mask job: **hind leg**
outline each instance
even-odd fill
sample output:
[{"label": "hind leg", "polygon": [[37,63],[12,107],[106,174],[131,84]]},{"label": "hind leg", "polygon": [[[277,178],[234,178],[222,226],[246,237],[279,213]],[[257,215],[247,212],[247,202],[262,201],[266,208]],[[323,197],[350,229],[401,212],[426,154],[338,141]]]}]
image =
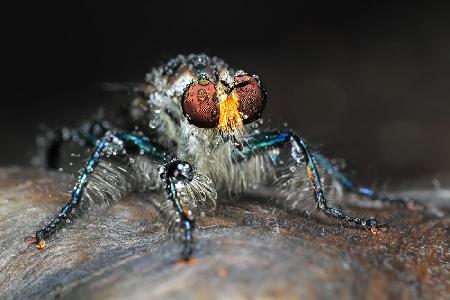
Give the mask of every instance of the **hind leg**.
[{"label": "hind leg", "polygon": [[391,204],[412,209],[416,209],[420,207],[418,203],[412,199],[406,198],[396,198],[385,195],[367,187],[360,186],[355,183],[351,180],[345,175],[334,165],[324,156],[317,152],[313,152],[312,155],[314,159],[319,166],[323,167],[328,174],[334,178],[347,190],[358,195],[363,196],[372,200],[380,201],[387,204]]},{"label": "hind leg", "polygon": [[104,136],[105,134],[111,127],[108,122],[100,122],[94,121],[92,122],[88,122],[77,128],[70,128],[64,127],[54,130],[44,130],[38,134],[37,139],[38,152],[36,157],[34,159],[34,164],[42,167],[54,169],[58,168],[60,164],[60,152],[63,145],[67,143],[72,143],[81,146],[94,147],[98,139]]}]

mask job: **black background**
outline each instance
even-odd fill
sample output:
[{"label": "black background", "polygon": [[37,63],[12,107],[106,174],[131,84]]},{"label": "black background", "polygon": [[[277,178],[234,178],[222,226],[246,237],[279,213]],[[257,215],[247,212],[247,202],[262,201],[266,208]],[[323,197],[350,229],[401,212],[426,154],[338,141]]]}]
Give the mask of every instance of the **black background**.
[{"label": "black background", "polygon": [[329,156],[346,158],[363,181],[381,183],[446,173],[450,167],[450,6],[442,3],[414,4],[410,2],[399,3],[322,1],[311,4],[299,2],[295,5],[279,2],[270,4],[235,1],[212,2],[198,1],[179,3],[166,1],[166,4],[149,3],[145,5],[128,6],[79,4],[71,7],[57,5],[18,5],[0,8],[2,78],[0,116],[0,165],[29,164],[38,124],[44,122],[50,126],[74,125],[86,119],[98,106],[111,107],[130,100],[126,97],[105,95],[94,88],[96,83],[108,81],[116,82],[141,81],[150,68],[177,53],[203,52],[221,57],[234,66],[259,75],[270,92],[265,116],[271,118],[273,126],[283,126],[284,121]]}]

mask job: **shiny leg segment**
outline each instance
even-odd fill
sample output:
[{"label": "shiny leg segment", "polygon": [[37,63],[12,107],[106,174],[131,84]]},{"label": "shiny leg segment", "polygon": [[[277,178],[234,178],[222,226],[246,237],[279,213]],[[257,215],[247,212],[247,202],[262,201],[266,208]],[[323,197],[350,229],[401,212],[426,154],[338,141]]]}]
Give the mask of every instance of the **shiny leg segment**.
[{"label": "shiny leg segment", "polygon": [[378,192],[370,188],[357,185],[345,175],[334,165],[325,157],[321,154],[317,152],[312,153],[314,159],[318,165],[325,169],[328,174],[334,178],[347,190],[358,195],[368,198],[372,200],[379,201],[388,204],[396,205],[402,207],[406,207],[410,209],[416,209],[421,206],[417,202],[412,199],[399,197],[400,198],[390,197]]},{"label": "shiny leg segment", "polygon": [[369,229],[374,233],[378,232],[383,229],[388,227],[375,219],[366,219],[349,216],[339,209],[329,206],[322,186],[321,179],[316,166],[315,160],[308,147],[305,141],[292,132],[282,131],[274,131],[272,132],[267,132],[251,136],[246,139],[246,145],[242,151],[238,152],[240,159],[247,159],[256,154],[268,151],[274,148],[289,146],[291,156],[297,165],[304,165],[308,175],[310,184],[313,188],[316,207],[327,216],[344,221],[353,226]]},{"label": "shiny leg segment", "polygon": [[161,178],[164,184],[167,198],[172,202],[180,218],[180,225],[182,232],[182,241],[184,246],[182,255],[186,260],[192,253],[192,245],[193,241],[192,234],[194,223],[192,218],[186,209],[181,206],[177,192],[177,184],[189,184],[193,177],[193,169],[188,163],[177,160],[161,148],[151,143],[149,139],[143,136],[136,135],[129,133],[118,133],[108,132],[104,137],[97,141],[94,151],[83,169],[71,195],[70,199],[48,225],[37,231],[34,237],[27,238],[28,243],[34,244],[41,249],[45,247],[46,240],[56,233],[59,229],[63,227],[68,220],[73,217],[76,209],[80,207],[83,195],[88,184],[91,175],[95,170],[102,158],[112,155],[126,155],[128,153],[137,151],[140,155],[146,155],[155,160],[159,161],[165,165],[161,174]]}]

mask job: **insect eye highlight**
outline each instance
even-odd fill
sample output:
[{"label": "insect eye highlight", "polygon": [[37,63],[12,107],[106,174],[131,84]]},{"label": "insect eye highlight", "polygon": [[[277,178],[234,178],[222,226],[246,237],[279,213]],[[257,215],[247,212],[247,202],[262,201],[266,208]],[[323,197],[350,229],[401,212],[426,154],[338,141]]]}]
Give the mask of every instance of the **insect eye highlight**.
[{"label": "insect eye highlight", "polygon": [[217,126],[219,122],[219,110],[220,108],[215,86],[212,82],[207,79],[202,78],[197,81],[190,84],[185,91],[182,98],[182,107],[183,113],[187,118],[190,123],[200,128],[212,128]]},{"label": "insect eye highlight", "polygon": [[261,115],[266,103],[266,95],[265,91],[262,87],[258,80],[253,76],[248,75],[238,75],[234,77],[234,85],[233,92],[237,96],[239,105],[238,106],[239,111],[242,115],[243,123],[248,124],[261,117]]}]

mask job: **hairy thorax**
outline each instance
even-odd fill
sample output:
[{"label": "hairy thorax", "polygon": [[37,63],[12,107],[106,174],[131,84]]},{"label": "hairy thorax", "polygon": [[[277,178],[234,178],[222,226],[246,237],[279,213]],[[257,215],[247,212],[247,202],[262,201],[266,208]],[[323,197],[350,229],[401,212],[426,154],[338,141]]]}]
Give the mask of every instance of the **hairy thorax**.
[{"label": "hairy thorax", "polygon": [[[181,124],[182,142],[179,146],[178,150],[180,155],[184,154],[186,159],[195,163],[197,173],[207,176],[212,180],[218,193],[230,195],[237,194],[250,188],[256,188],[274,179],[274,165],[268,154],[255,155],[250,159],[244,162],[238,163],[239,155],[236,145],[236,140],[224,138],[218,130],[208,130],[195,128],[187,123]],[[252,132],[243,129],[242,136],[237,140],[245,144],[244,136]]]}]

